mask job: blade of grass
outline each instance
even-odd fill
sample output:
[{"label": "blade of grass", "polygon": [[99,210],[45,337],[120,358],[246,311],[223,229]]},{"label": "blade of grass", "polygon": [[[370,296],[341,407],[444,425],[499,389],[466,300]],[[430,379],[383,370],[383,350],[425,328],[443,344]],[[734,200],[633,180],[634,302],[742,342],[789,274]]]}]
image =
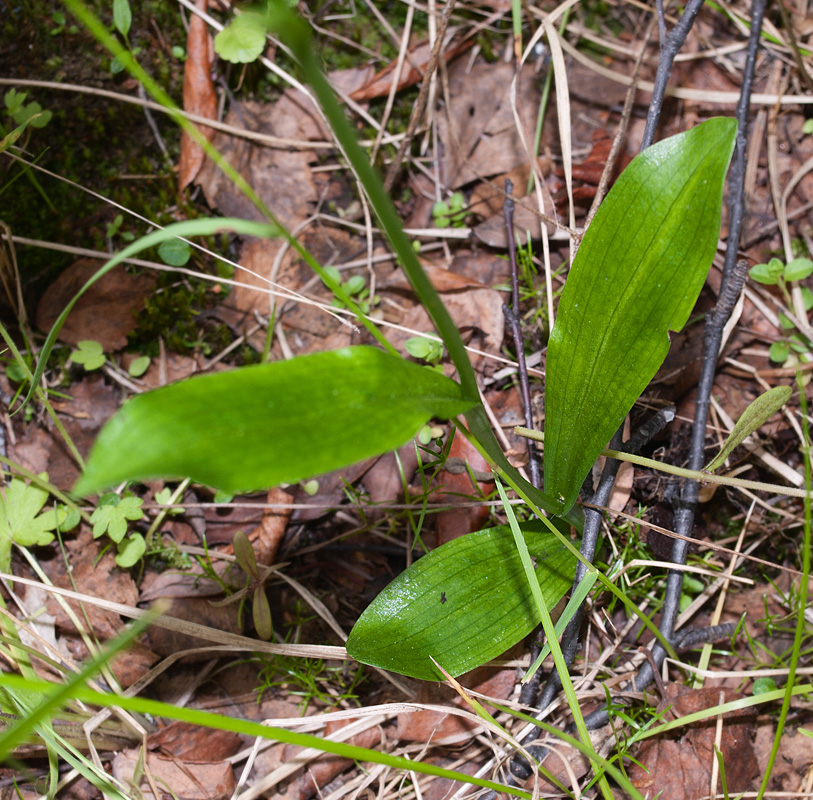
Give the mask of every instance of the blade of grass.
[{"label": "blade of grass", "polygon": [[[93,691],[72,681],[69,694],[76,699],[102,707],[118,707],[124,709],[187,722],[205,727],[238,733],[253,737],[306,747],[310,747],[357,761],[378,763],[398,769],[416,772],[457,781],[531,800],[532,795],[524,790],[490,781],[472,777],[463,773],[352,745],[320,739],[316,736],[273,727],[246,720],[189,708],[182,708],[149,699],[105,694]],[[46,692],[52,689],[54,685],[43,681],[29,681],[14,675],[0,674],[0,686]]]},{"label": "blade of grass", "polygon": [[[599,787],[603,796],[608,800],[612,800],[613,796],[606,777],[603,773],[597,760],[598,755],[591,746],[591,741],[571,679],[570,674],[560,647],[554,625],[540,589],[531,558],[518,524],[513,507],[510,503],[500,480],[495,481],[528,581],[540,615],[547,642],[550,648],[573,719],[581,740],[589,750],[587,755],[593,766],[594,774],[599,777]],[[591,572],[596,573],[594,566]],[[632,795],[640,798],[640,794]]]},{"label": "blade of grass", "polygon": [[799,388],[803,441],[800,447],[804,461],[806,494],[804,500],[804,520],[802,550],[802,566],[797,603],[797,619],[785,690],[773,744],[756,800],[762,800],[766,792],[775,760],[778,754],[781,741],[787,719],[799,661],[806,622],[805,613],[807,608],[808,582],[810,573],[811,525],[811,448],[807,398],[805,392],[805,386],[801,373],[797,372],[797,384]]}]

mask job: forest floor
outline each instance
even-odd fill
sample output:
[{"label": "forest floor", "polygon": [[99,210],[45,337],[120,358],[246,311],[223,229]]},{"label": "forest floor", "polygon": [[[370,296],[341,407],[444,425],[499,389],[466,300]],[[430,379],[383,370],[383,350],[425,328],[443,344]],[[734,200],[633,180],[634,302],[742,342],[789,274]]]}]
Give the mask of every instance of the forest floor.
[{"label": "forest floor", "polygon": [[[337,657],[351,628],[380,590],[422,554],[471,532],[506,522],[486,460],[446,422],[435,422],[398,450],[313,479],[259,493],[230,496],[195,483],[152,481],[119,488],[122,502],[134,497],[124,540],[146,544],[133,560],[85,519],[55,538],[37,515],[45,502],[70,491],[101,428],[127,398],[185,378],[372,341],[330,312],[331,292],[286,242],[219,234],[182,256],[153,248],[104,275],[74,305],[44,372],[39,395],[15,414],[29,386],[10,349],[0,355],[0,454],[4,468],[0,565],[20,582],[3,579],[3,671],[25,673],[16,629],[38,676],[52,680],[76,669],[126,625],[120,604],[139,611],[166,599],[166,615],[211,629],[209,642],[178,629],[153,627],[113,661],[95,686],[299,732],[506,784],[514,739],[524,741],[535,706],[520,694],[520,679],[538,648],[534,635],[460,681],[493,712],[498,727],[478,717],[450,684],[420,682]],[[501,188],[511,179],[517,199],[521,310],[535,427],[543,427],[545,351],[572,257],[570,236],[553,225],[543,247],[533,173],[542,180],[545,214],[582,227],[604,171],[630,84],[638,85],[614,175],[639,152],[659,54],[653,7],[630,1],[581,0],[554,18],[562,53],[539,42],[518,66],[510,0],[455,3],[424,113],[411,121],[440,21],[441,3],[322,1],[300,5],[320,44],[322,62],[374,164],[386,175],[406,134],[413,140],[390,191],[422,263],[464,338],[495,430],[514,466],[527,467],[526,442],[513,432],[525,420],[513,341],[502,310],[511,290]],[[592,733],[593,749],[624,773],[642,796],[678,800],[736,796],[813,797],[813,616],[800,606],[804,501],[765,491],[702,486],[680,604],[678,631],[735,623],[735,635],[679,650],[646,693],[628,690],[654,638],[600,583],[590,594],[571,675],[584,714],[610,702],[610,722]],[[211,216],[259,218],[248,202],[148,99],[143,87],[57,1],[1,2],[0,139],[20,122],[14,113],[35,101],[46,114],[0,157],[0,319],[30,368],[66,304],[109,257],[159,225]],[[204,3],[207,25],[190,27],[196,3],[146,1],[134,6],[125,42],[151,76],[187,111],[221,122],[211,141],[321,265],[337,268],[346,290],[408,359],[454,369],[426,338],[433,325],[395,259],[328,128],[298,85],[296,67],[284,48],[268,40],[263,61],[236,65],[212,58],[211,37],[231,18],[227,2]],[[197,798],[452,798],[484,791],[457,781],[283,741],[157,716],[93,740],[95,767],[113,776],[123,796]],[[750,266],[813,258],[813,26],[805,3],[769,8],[760,44],[748,129],[744,219],[738,253]],[[810,273],[784,286],[747,281],[719,354],[706,441],[711,454],[756,396],[773,386],[792,386],[792,400],[729,459],[728,473],[799,489],[805,485],[802,400],[813,362]],[[643,614],[657,623],[664,593],[677,479],[625,463],[607,505],[597,563]],[[740,0],[705,4],[672,68],[657,140],[716,116],[733,117],[741,88],[752,9]],[[719,249],[694,312],[626,422],[633,433],[655,410],[674,404],[676,418],[645,447],[643,455],[685,465],[702,359],[704,316],[716,303],[729,228],[725,200]],[[95,772],[63,764],[56,790],[43,747],[33,742],[0,771],[2,798],[51,792],[78,800],[116,793]],[[550,735],[546,771],[510,785],[546,797],[630,796],[615,780],[602,789],[587,758]],[[236,565],[233,543],[238,530],[248,535],[260,566],[278,567],[261,579],[274,622],[270,646],[257,639],[246,575]],[[532,2],[521,6],[521,47],[527,47],[556,5]],[[571,709],[561,696],[540,717],[559,731],[572,722]],[[650,737],[647,730],[697,711],[701,719]],[[112,3],[87,3],[114,32]],[[20,713],[11,689],[2,689],[2,711]],[[796,692],[780,716],[791,667]],[[84,596],[68,603],[52,586]],[[49,489],[37,501],[34,476]],[[666,7],[668,30],[680,15]]]}]

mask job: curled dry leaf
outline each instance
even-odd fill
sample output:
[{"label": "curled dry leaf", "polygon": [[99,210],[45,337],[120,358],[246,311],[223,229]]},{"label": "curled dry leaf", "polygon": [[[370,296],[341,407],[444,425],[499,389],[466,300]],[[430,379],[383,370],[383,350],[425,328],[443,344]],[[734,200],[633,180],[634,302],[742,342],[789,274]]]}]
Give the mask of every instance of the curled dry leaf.
[{"label": "curled dry leaf", "polygon": [[[213,59],[213,46],[206,22],[196,14],[191,14],[187,42],[187,57],[184,67],[183,102],[184,110],[214,120],[217,114],[217,98],[211,76],[211,70]],[[204,163],[205,154],[201,146],[185,132],[181,135],[179,170],[179,191],[183,191],[196,177]],[[200,130],[210,141],[215,132],[210,128],[201,126]],[[207,4],[206,0],[197,0],[197,8],[205,13]]]}]

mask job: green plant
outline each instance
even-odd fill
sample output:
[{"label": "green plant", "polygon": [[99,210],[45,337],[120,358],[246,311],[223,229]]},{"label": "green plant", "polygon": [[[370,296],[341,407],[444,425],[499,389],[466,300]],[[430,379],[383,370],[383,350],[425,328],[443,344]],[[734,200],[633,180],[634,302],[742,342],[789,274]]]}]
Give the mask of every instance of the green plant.
[{"label": "green plant", "polygon": [[233,542],[235,556],[237,563],[246,575],[247,583],[243,593],[253,595],[252,613],[255,629],[259,637],[265,641],[269,641],[273,634],[273,622],[265,585],[273,569],[267,568],[261,572],[258,567],[253,547],[245,533],[241,530],[235,534]]},{"label": "green plant", "polygon": [[82,340],[77,343],[77,347],[70,352],[70,358],[74,363],[81,364],[86,371],[92,371],[100,368],[105,364],[106,358],[101,344],[94,340]]},{"label": "green plant", "polygon": [[450,227],[460,228],[465,227],[465,219],[466,215],[465,206],[465,199],[462,193],[456,192],[449,196],[448,201],[441,200],[433,204],[432,213],[436,228],[443,228]]},{"label": "green plant", "polygon": [[[760,284],[777,286],[781,293],[789,310],[794,307],[790,292],[793,285],[813,274],[813,261],[808,258],[796,257],[786,264],[777,258],[773,258],[768,262],[755,265],[748,272],[752,279]],[[769,356],[772,361],[790,366],[810,361],[813,357],[813,344],[804,333],[796,329],[796,323],[786,314],[780,312],[779,319],[782,328],[789,333],[786,339],[774,342],[770,347]],[[813,293],[808,286],[801,286],[802,301],[805,311],[813,310]],[[794,362],[790,363],[791,356],[795,353]]]},{"label": "green plant", "polygon": [[[217,230],[286,238],[383,348],[359,347],[194,379],[132,398],[101,432],[76,491],[86,494],[122,480],[181,474],[230,492],[301,480],[401,444],[434,417],[466,416],[468,434],[500,475],[534,509],[544,508],[579,527],[581,514],[574,505],[578,491],[593,462],[664,358],[670,330],[682,327],[702,285],[717,242],[723,182],[734,139],[734,120],[715,119],[652,147],[632,162],[616,183],[584,237],[568,278],[550,343],[547,382],[545,491],[536,490],[518,475],[498,446],[479,398],[477,380],[456,327],[418,261],[394,209],[319,68],[306,24],[282,4],[269,3],[264,13],[242,13],[219,39],[220,54],[228,55],[238,32],[253,31],[262,48],[267,30],[281,37],[291,50],[368,195],[375,214],[458,371],[457,383],[400,358],[359,306],[359,294],[313,260],[206,141],[196,137],[252,201],[269,224],[230,220],[200,220],[175,224],[128,246],[99,270],[99,276],[137,252],[179,236],[208,235]],[[498,642],[502,648],[542,619],[577,724],[581,718],[548,611],[570,583],[560,573],[578,557],[571,541],[546,519],[549,533],[520,528],[507,509],[511,526],[479,533],[488,561],[468,547],[446,545],[404,575],[436,610],[415,648],[399,648],[403,628],[388,628],[380,603],[369,612],[372,623],[351,633],[351,654],[385,659],[391,668],[437,678],[429,656],[440,652],[444,669],[453,673],[493,656],[494,645],[478,632],[501,630],[502,609],[486,603],[474,636],[449,640],[446,619],[456,608],[472,614],[479,596],[468,591],[496,568],[506,571],[505,605],[511,608],[512,632]],[[68,3],[118,59],[123,48],[74,0]],[[37,384],[69,305],[49,335],[30,390]],[[132,58],[125,62],[136,77],[171,109],[171,104]],[[605,763],[590,749],[582,723],[579,744],[598,767]],[[404,592],[397,601],[407,611],[411,600]]]},{"label": "green plant", "polygon": [[[478,399],[475,377],[456,329],[423,271],[376,176],[354,139],[311,53],[306,26],[282,8],[272,4],[263,23],[283,31],[356,170],[364,182],[374,208],[422,302],[429,311],[460,375],[459,384],[381,351],[361,347],[192,380],[133,398],[101,433],[77,491],[84,494],[119,480],[184,474],[209,485],[233,491],[299,480],[401,443],[432,417],[466,413],[470,433],[514,488],[529,501],[578,521],[571,511],[581,482],[602,448],[660,364],[668,346],[667,330],[681,328],[703,283],[717,239],[723,181],[733,143],[734,121],[717,119],[652,147],[633,161],[611,191],[584,238],[563,293],[548,355],[545,494],[537,492],[516,474],[497,447]],[[118,256],[180,234],[184,223],[145,238]],[[329,271],[316,267],[323,280],[347,303],[348,294]],[[458,570],[453,549],[442,551],[449,571]],[[623,238],[615,234],[631,218],[639,221]],[[534,609],[526,610],[531,626],[539,619]],[[249,398],[235,410],[233,396]],[[257,421],[270,411],[271,418],[258,427]],[[268,459],[270,451],[285,455]]]},{"label": "green plant", "polygon": [[[8,573],[10,569],[11,548],[13,543],[26,547],[45,545],[54,541],[54,530],[69,531],[79,523],[79,515],[73,510],[58,504],[50,509],[43,510],[49,498],[49,491],[33,483],[27,483],[19,478],[13,478],[5,489],[0,491],[0,572]],[[42,481],[47,482],[48,476],[46,472],[38,476]]]},{"label": "green plant", "polygon": [[[342,274],[336,267],[325,267],[323,281],[327,287],[331,289],[336,285],[340,286],[343,293],[354,302],[365,315],[369,314],[371,309],[378,305],[380,299],[378,295],[370,296],[370,290],[363,275],[355,275],[342,282]],[[335,297],[331,304],[335,308],[347,308],[348,304],[339,297]]]},{"label": "green plant", "polygon": [[129,521],[139,521],[144,515],[141,506],[143,501],[129,493],[119,494],[115,492],[108,492],[101,497],[96,508],[90,518],[93,528],[93,538],[99,538],[106,533],[117,546],[116,564],[122,568],[128,568],[135,565],[142,557],[146,550],[146,541],[142,534],[135,532],[128,533]]}]

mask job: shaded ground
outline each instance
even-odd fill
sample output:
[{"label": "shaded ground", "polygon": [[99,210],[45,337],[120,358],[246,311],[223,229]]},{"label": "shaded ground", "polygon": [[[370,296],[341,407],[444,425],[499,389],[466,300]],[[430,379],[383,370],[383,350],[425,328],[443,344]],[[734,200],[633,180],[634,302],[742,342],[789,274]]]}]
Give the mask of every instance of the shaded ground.
[{"label": "shaded ground", "polygon": [[[447,454],[431,443],[348,468],[316,482],[223,501],[203,486],[183,490],[180,513],[160,517],[163,483],[132,487],[147,513],[128,528],[147,535],[147,555],[129,570],[117,568],[107,535],[96,540],[84,523],[65,538],[64,553],[53,545],[13,551],[11,572],[111,602],[140,607],[169,597],[171,617],[254,638],[251,609],[240,603],[212,604],[245,588],[246,576],[234,566],[232,540],[239,529],[249,534],[260,564],[287,564],[266,583],[276,642],[307,648],[224,655],[210,649],[171,663],[160,660],[205,643],[173,630],[154,629],[112,667],[124,689],[161,664],[144,692],[156,699],[280,725],[306,720],[325,738],[348,734],[356,745],[499,779],[510,748],[483,733],[451,689],[390,676],[335,657],[334,650],[376,593],[426,549],[503,519],[483,462],[458,436]],[[795,623],[802,502],[720,488],[704,492],[690,563],[716,575],[698,574],[685,588],[682,628],[743,621],[736,641],[681,652],[682,664],[668,664],[664,694],[625,696],[622,689],[651,638],[609,595],[597,594],[590,604],[574,674],[585,711],[606,702],[605,689],[614,693],[613,725],[596,732],[595,749],[624,765],[641,793],[688,800],[719,791],[714,746],[723,753],[728,792],[755,791],[767,768],[779,703],[741,710],[638,743],[644,724],[747,698],[785,683]],[[332,296],[295,253],[280,243],[210,237],[211,255],[195,252],[186,267],[197,275],[169,271],[156,252],[142,254],[147,263],[111,273],[74,310],[45,376],[60,423],[82,455],[125,397],[194,374],[368,341],[324,310]],[[502,310],[508,279],[500,188],[508,175],[523,196],[531,169],[511,106],[510,10],[497,3],[457,8],[449,57],[392,193],[426,268],[464,336],[512,461],[522,466],[527,454],[511,428],[523,420]],[[218,112],[237,133],[218,133],[213,140],[321,264],[340,268],[397,348],[432,328],[379,234],[371,228],[355,183],[338,160],[328,131],[303,95],[254,64],[245,72],[221,62],[215,69]],[[163,115],[152,114],[166,157],[141,108],[108,99],[39,87],[25,89],[55,117],[25,143],[29,159],[160,224],[203,215],[252,216],[254,210],[207,162],[183,195],[176,192],[180,137]],[[342,796],[370,790],[389,796],[445,797],[453,784],[377,768],[367,771],[334,756],[302,765],[294,745],[272,744],[247,762],[253,739],[160,721],[149,737],[149,771],[181,797],[229,797],[249,764],[240,796]],[[606,75],[630,76],[646,22],[639,8],[576,6],[565,35],[577,225],[594,197],[626,94],[623,83]],[[408,36],[413,60],[425,69],[427,17],[420,11],[406,34],[406,9],[395,2],[382,9],[395,36],[358,5],[350,21],[329,4],[314,11],[334,83],[353,101],[352,116],[384,172],[396,153],[418,90],[414,84],[398,91],[388,112],[391,77],[375,74],[398,55],[398,37]],[[808,161],[813,152],[802,104],[754,102],[743,252],[751,264],[811,254]],[[775,288],[751,282],[719,362],[708,442],[715,444],[765,386],[789,384],[812,350],[805,325],[792,331],[778,315],[794,310]],[[37,177],[38,186],[4,155],[0,175],[7,200],[0,216],[15,236],[111,253],[148,230],[144,222],[49,177]],[[135,81],[109,72],[109,59],[85,32],[59,31],[57,3],[22,10],[0,2],[7,48],[0,58],[0,78],[66,82],[137,96]],[[671,529],[673,482],[638,468],[619,479],[611,506],[626,513],[607,524],[600,563],[618,582],[643,613],[657,615],[663,591],[663,568],[640,562],[665,559],[664,537],[634,519]],[[708,7],[701,14],[670,80],[683,94],[667,102],[658,138],[681,131],[713,115],[732,115],[744,57],[742,34],[722,12]],[[19,280],[30,326],[23,324],[14,291],[0,302],[19,345],[37,349],[56,316],[101,260],[80,251],[65,254],[15,241]],[[713,306],[720,278],[716,263],[689,325],[674,338],[669,357],[630,419],[634,430],[653,408],[676,402],[678,418],[648,449],[662,461],[685,461],[702,343],[702,315]],[[41,405],[10,417],[17,384],[13,369],[0,378],[4,407],[4,453],[12,474],[45,473],[57,489],[70,489],[80,467]],[[104,642],[123,627],[120,611],[86,604],[87,617],[72,617],[41,587],[20,588],[5,600],[15,617],[36,616],[38,634],[69,664],[90,654],[82,628]],[[184,64],[172,46],[188,47],[182,7],[148,2],[135,13],[130,39],[149,71],[181,102]],[[786,415],[773,418],[760,432],[761,451],[738,450],[731,464],[743,477],[802,485],[797,394]],[[538,243],[524,263],[523,318],[538,424],[549,322],[542,249]],[[795,700],[768,787],[799,796],[810,791],[813,750],[807,701]],[[758,65],[755,92],[806,97],[806,86],[777,15]],[[549,194],[542,210],[566,220],[569,214],[554,93],[544,120],[537,162]],[[512,708],[520,707],[516,667],[529,664],[530,642],[463,683]],[[531,140],[548,65],[544,53],[524,66],[517,93],[520,123]],[[545,766],[567,786],[588,784],[590,767],[564,748]],[[550,268],[555,302],[569,265],[568,242],[551,227]],[[639,91],[622,150],[621,165],[639,150],[648,93]],[[137,772],[138,750],[117,744],[104,765],[125,784]],[[103,367],[87,372],[71,354],[82,339],[98,341],[107,358]],[[464,208],[447,228],[432,207],[460,191]],[[328,32],[349,36],[377,54],[333,48]],[[556,705],[545,719],[560,728],[571,719],[565,703]],[[79,797],[99,795],[82,777],[62,791]],[[658,52],[650,43],[639,79],[651,81]],[[526,43],[539,24],[542,7],[528,10],[523,35]],[[285,139],[284,147],[254,144],[245,130]],[[811,30],[802,16],[790,17],[803,48]],[[538,227],[536,215],[520,208],[517,228]],[[520,737],[523,723],[501,712],[499,722]],[[769,347],[786,342],[789,360],[770,360]],[[152,357],[144,375],[129,374],[133,359]],[[805,629],[800,667],[809,668],[809,623]],[[763,561],[737,560],[725,582],[733,550]],[[449,430],[440,425],[431,435],[448,442]]]}]

